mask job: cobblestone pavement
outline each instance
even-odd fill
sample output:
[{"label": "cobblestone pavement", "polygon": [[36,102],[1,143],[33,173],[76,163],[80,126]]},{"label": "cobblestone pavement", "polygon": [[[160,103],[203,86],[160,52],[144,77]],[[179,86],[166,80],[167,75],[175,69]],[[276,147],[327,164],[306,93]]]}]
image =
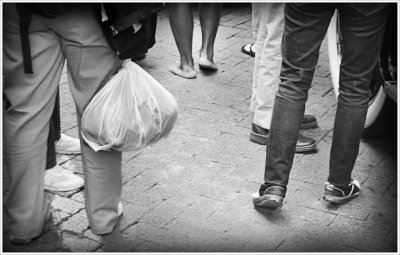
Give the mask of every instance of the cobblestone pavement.
[{"label": "cobblestone pavement", "polygon": [[[168,13],[165,9],[160,13],[159,18],[156,44],[139,64],[175,95],[179,104],[179,119],[170,136],[154,145],[137,152],[123,153],[123,197],[124,213],[114,233],[105,237],[93,235],[88,226],[82,190],[52,193],[54,197],[53,224],[48,224],[43,235],[28,246],[13,246],[8,243],[7,227],[4,227],[3,249],[7,251],[34,252],[42,251],[49,252],[178,252],[328,252],[392,252],[397,251],[397,145],[394,136],[362,141],[353,176],[362,182],[362,192],[358,198],[343,206],[332,206],[322,199],[323,184],[328,174],[328,162],[336,104],[332,88],[328,61],[326,40],[322,45],[320,58],[308,100],[306,112],[318,116],[319,128],[301,132],[318,140],[318,152],[309,154],[296,154],[284,206],[276,211],[254,209],[250,194],[255,192],[263,180],[265,157],[265,147],[249,142],[251,115],[249,111],[252,74],[254,59],[240,52],[241,46],[252,41],[250,4],[225,4],[215,45],[215,60],[219,68],[217,73],[209,74],[199,71],[197,64],[198,77],[193,80],[183,79],[170,73],[166,68],[180,58],[168,23]],[[78,138],[74,105],[68,88],[67,77],[65,71],[60,84],[62,132]],[[57,157],[62,166],[83,176],[80,156],[61,156]],[[197,12],[195,12],[194,57],[196,62],[201,42],[201,36]]]}]

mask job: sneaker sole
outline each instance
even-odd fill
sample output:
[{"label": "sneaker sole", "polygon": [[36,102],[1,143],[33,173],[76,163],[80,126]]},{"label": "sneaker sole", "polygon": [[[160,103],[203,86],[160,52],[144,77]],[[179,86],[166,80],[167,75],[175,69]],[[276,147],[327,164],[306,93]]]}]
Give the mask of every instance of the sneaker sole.
[{"label": "sneaker sole", "polygon": [[268,140],[269,139],[265,136],[255,133],[252,131],[251,130],[250,137],[250,141],[251,141],[258,144],[262,145],[266,145]]},{"label": "sneaker sole", "polygon": [[307,123],[302,123],[301,125],[301,129],[308,129],[317,128],[318,126],[318,125],[317,121],[313,122]]},{"label": "sneaker sole", "polygon": [[340,204],[345,202],[358,196],[359,194],[360,193],[355,193],[357,194],[354,194],[350,196],[342,198],[328,195],[325,195],[324,193],[323,198],[326,200],[333,203]]},{"label": "sneaker sole", "polygon": [[81,151],[73,151],[75,152],[68,151],[64,151],[56,150],[57,155],[58,154],[69,155],[74,155],[81,154]]},{"label": "sneaker sole", "polygon": [[316,148],[317,144],[316,142],[314,143],[306,146],[302,146],[300,147],[296,146],[296,148],[295,152],[298,153],[303,153],[312,151]]},{"label": "sneaker sole", "polygon": [[[260,135],[253,132],[251,132],[250,135],[250,141],[262,145],[266,145],[268,140],[269,139],[264,136]],[[301,146],[301,147],[296,146],[296,148],[295,152],[298,153],[303,153],[312,151],[316,148],[317,144],[318,143],[313,143],[313,144],[305,146]]]},{"label": "sneaker sole", "polygon": [[82,185],[77,186],[79,185],[76,186],[67,188],[52,188],[44,186],[44,189],[50,191],[63,192],[75,190],[80,188],[84,186]]},{"label": "sneaker sole", "polygon": [[255,207],[259,207],[266,208],[275,209],[281,207],[283,204],[283,198],[278,196],[272,195],[263,195],[265,196],[254,198],[253,199],[253,203]]}]

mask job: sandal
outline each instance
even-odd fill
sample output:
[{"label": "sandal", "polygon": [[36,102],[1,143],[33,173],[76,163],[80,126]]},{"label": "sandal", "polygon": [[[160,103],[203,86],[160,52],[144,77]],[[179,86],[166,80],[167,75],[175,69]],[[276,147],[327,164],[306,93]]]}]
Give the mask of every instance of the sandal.
[{"label": "sandal", "polygon": [[196,78],[196,71],[192,70],[193,71],[185,71],[181,69],[179,64],[175,65],[173,65],[169,67],[168,66],[168,70],[174,74],[179,76],[183,78],[189,79],[193,79]]},{"label": "sandal", "polygon": [[241,51],[244,53],[253,57],[255,57],[255,51],[253,50],[254,44],[247,44],[243,46],[242,45]]},{"label": "sandal", "polygon": [[217,66],[211,61],[209,60],[203,55],[203,57],[200,56],[198,61],[199,69],[203,70],[204,71],[214,72],[218,70]]}]

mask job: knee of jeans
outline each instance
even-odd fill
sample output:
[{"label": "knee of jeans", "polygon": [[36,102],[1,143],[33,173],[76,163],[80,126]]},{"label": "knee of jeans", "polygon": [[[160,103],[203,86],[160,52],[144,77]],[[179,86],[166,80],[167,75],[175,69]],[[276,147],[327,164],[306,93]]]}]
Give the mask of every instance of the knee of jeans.
[{"label": "knee of jeans", "polygon": [[276,95],[276,100],[282,103],[287,104],[297,105],[301,104],[305,104],[308,98],[308,94],[307,90],[304,90],[299,87],[287,85],[281,83],[278,91]]},{"label": "knee of jeans", "polygon": [[361,108],[368,107],[369,101],[370,96],[369,93],[364,95],[363,94],[345,93],[340,93],[338,97],[338,104],[354,107]]}]

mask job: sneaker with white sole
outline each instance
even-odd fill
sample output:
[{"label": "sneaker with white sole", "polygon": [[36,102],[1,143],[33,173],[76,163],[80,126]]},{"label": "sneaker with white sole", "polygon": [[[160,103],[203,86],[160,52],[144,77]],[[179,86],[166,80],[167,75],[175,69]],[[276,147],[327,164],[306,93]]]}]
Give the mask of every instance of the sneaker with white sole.
[{"label": "sneaker with white sole", "polygon": [[333,203],[343,203],[349,200],[358,196],[360,192],[360,183],[356,180],[354,179],[353,178],[347,186],[341,186],[329,183],[330,182],[325,182],[324,191],[324,196],[323,194],[324,199]]},{"label": "sneaker with white sole", "polygon": [[80,140],[61,133],[61,138],[57,141],[55,143],[55,148],[57,153],[62,154],[80,154],[81,152],[80,144]]},{"label": "sneaker with white sole", "polygon": [[274,209],[281,207],[286,194],[286,187],[280,186],[275,184],[265,183],[263,183],[257,192],[252,194],[253,203],[255,207]]},{"label": "sneaker with white sole", "polygon": [[118,207],[118,212],[117,210],[118,216],[121,216],[123,212],[123,206],[121,202],[119,202]]},{"label": "sneaker with white sole", "polygon": [[45,170],[44,185],[44,189],[51,191],[69,191],[74,190],[80,188],[84,185],[84,180],[80,177],[76,175],[72,172],[63,168],[59,165],[57,165],[51,169]]}]

